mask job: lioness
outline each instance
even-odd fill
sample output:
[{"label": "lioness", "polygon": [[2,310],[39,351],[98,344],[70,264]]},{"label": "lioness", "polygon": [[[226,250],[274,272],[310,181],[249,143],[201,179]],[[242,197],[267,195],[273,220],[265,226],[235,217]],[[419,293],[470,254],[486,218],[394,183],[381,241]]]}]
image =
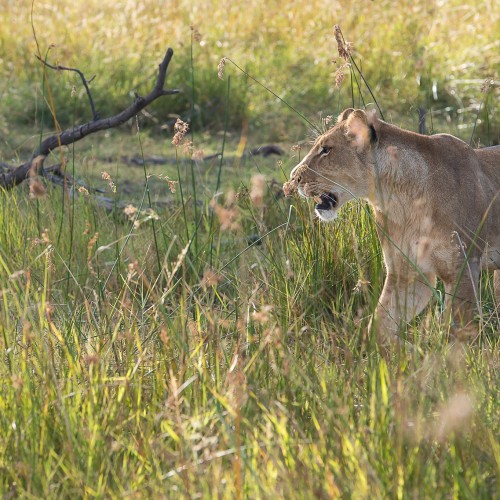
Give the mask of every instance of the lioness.
[{"label": "lioness", "polygon": [[[353,198],[364,198],[373,206],[378,235],[381,241],[387,274],[381,296],[373,318],[377,331],[387,338],[399,333],[402,326],[423,310],[434,292],[436,275],[442,280],[445,287],[447,308],[453,331],[462,337],[478,330],[471,326],[478,295],[479,274],[481,265],[500,270],[500,146],[474,150],[459,139],[447,134],[425,136],[398,128],[360,110],[348,109],[341,113],[335,126],[319,137],[308,154],[291,172],[290,181],[283,186],[286,195],[296,188],[302,196],[316,198],[315,212],[322,221],[334,221],[340,207]],[[495,284],[500,283],[500,271],[495,271]]]}]

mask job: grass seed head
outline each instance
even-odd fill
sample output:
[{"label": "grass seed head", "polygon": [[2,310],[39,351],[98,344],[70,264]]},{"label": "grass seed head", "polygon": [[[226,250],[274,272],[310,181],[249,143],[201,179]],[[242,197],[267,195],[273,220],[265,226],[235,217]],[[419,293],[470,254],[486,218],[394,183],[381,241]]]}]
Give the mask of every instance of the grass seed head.
[{"label": "grass seed head", "polygon": [[222,280],[221,276],[212,270],[208,269],[204,272],[204,274],[201,283],[201,285],[205,288],[207,288],[212,287],[216,285]]},{"label": "grass seed head", "polygon": [[116,186],[112,179],[112,178],[108,172],[104,171],[102,173],[102,179],[108,182],[108,184],[111,190],[115,193],[116,191]]},{"label": "grass seed head", "polygon": [[167,347],[169,344],[169,336],[167,330],[164,328],[163,327],[160,333],[160,339],[164,346]]},{"label": "grass seed head", "polygon": [[171,193],[175,193],[176,191],[176,185],[178,181],[171,180],[169,176],[162,174],[151,174],[150,177],[157,177],[157,178],[166,182]]},{"label": "grass seed head", "polygon": [[283,184],[283,192],[286,198],[287,197],[294,195],[293,194],[297,192],[298,185],[295,179],[291,179]]},{"label": "grass seed head", "polygon": [[170,179],[166,179],[166,181],[169,187],[169,189],[171,193],[175,193],[176,191],[176,186],[177,181],[174,181]]},{"label": "grass seed head", "polygon": [[322,122],[323,122],[325,128],[327,128],[333,120],[333,116],[331,115],[329,115],[324,118],[322,118]]},{"label": "grass seed head", "polygon": [[244,372],[237,368],[227,373],[225,381],[226,389],[226,397],[231,408],[238,410],[245,406],[249,398],[247,378]]},{"label": "grass seed head", "polygon": [[192,141],[186,140],[183,143],[182,149],[185,156],[192,156],[193,152],[193,146]]},{"label": "grass seed head", "polygon": [[219,221],[221,231],[225,231],[227,230],[235,232],[239,230],[241,226],[238,220],[239,213],[235,207],[231,207],[227,208],[219,205],[215,199],[211,199],[210,206],[213,210]]},{"label": "grass seed head", "polygon": [[49,245],[51,244],[51,240],[49,234],[49,230],[50,229],[46,228],[42,231],[41,236],[41,238],[43,243]]},{"label": "grass seed head", "polygon": [[188,123],[184,122],[179,118],[177,118],[176,122],[174,125],[174,131],[175,133],[173,138],[172,143],[173,144],[177,147],[181,144],[185,136],[189,129],[189,127]]},{"label": "grass seed head", "polygon": [[361,293],[362,291],[367,289],[367,288],[371,281],[359,279],[358,280],[356,284],[353,289],[353,292],[356,293]]},{"label": "grass seed head", "polygon": [[26,274],[26,271],[24,270],[19,270],[9,275],[9,281],[15,281],[22,277]]},{"label": "grass seed head", "polygon": [[87,247],[87,265],[89,270],[91,274],[95,275],[96,273],[92,265],[92,257],[93,249],[98,239],[99,235],[100,234],[96,231],[94,235],[89,241]]},{"label": "grass seed head", "polygon": [[338,66],[336,71],[335,72],[334,76],[335,86],[337,89],[340,89],[345,78],[345,70],[350,68],[350,64],[346,62],[344,62],[344,63]]},{"label": "grass seed head", "polygon": [[199,149],[193,152],[191,157],[195,162],[200,163],[204,161],[204,158],[205,154],[203,149]]},{"label": "grass seed head", "polygon": [[495,82],[493,78],[486,78],[482,84],[481,87],[481,92],[483,93],[487,93],[492,86],[493,86]]},{"label": "grass seed head", "polygon": [[227,192],[224,206],[220,205],[214,197],[210,202],[210,206],[219,220],[221,231],[228,230],[235,232],[239,230],[241,227],[239,220],[239,213],[235,203],[237,198],[235,193],[232,189]]},{"label": "grass seed head", "polygon": [[302,174],[309,167],[304,163],[294,174],[293,178],[283,184],[283,192],[286,197],[288,197],[297,192],[299,180]]},{"label": "grass seed head", "polygon": [[256,174],[251,179],[251,188],[249,196],[253,204],[258,207],[262,207],[264,203],[264,199],[266,188],[266,184],[265,177],[261,174]]},{"label": "grass seed head", "polygon": [[200,42],[202,39],[202,35],[194,25],[191,25],[190,28],[192,35],[193,39],[197,42]]},{"label": "grass seed head", "polygon": [[264,324],[268,323],[271,318],[271,314],[274,308],[270,305],[265,305],[261,307],[260,311],[253,311],[252,314],[252,319],[256,322],[260,324]]},{"label": "grass seed head", "polygon": [[339,25],[335,25],[334,29],[334,33],[338,48],[338,52],[339,56],[347,62],[350,59],[352,51],[352,45],[350,42],[346,42],[344,39]]},{"label": "grass seed head", "polygon": [[123,210],[124,214],[130,219],[128,220],[133,220],[135,217],[138,211],[136,207],[131,204],[128,204]]},{"label": "grass seed head", "polygon": [[241,191],[236,192],[235,196],[236,200],[242,200],[248,197],[249,195],[249,191],[247,187],[245,186],[244,186],[239,190]]},{"label": "grass seed head", "polygon": [[222,57],[219,62],[218,65],[218,78],[222,80],[224,79],[224,74],[227,57]]}]

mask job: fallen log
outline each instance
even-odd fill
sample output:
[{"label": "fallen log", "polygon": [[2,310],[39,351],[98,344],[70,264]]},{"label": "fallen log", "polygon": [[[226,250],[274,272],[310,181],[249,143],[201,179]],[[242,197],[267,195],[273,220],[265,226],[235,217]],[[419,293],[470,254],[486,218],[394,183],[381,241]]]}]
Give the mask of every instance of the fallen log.
[{"label": "fallen log", "polygon": [[[159,97],[180,93],[179,89],[164,89],[167,70],[173,55],[173,50],[169,48],[159,66],[158,75],[155,85],[149,94],[143,97],[137,94],[133,103],[128,107],[116,115],[100,119],[92,105],[93,120],[65,130],[57,134],[47,137],[33,153],[30,159],[20,166],[12,167],[6,164],[1,164],[0,175],[0,187],[8,190],[37,175],[43,175],[43,162],[50,153],[60,147],[72,144],[91,134],[119,126],[135,116]],[[79,70],[58,66],[48,66],[54,69],[77,71],[85,82],[83,75]],[[89,94],[90,103],[92,101]]]}]

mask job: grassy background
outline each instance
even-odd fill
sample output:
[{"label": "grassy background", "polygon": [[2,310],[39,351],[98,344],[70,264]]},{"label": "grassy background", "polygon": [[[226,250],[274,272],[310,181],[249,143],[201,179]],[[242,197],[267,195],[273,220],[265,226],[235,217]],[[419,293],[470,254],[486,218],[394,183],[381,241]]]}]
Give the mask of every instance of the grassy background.
[{"label": "grassy background", "polygon": [[[280,185],[304,151],[287,151],[280,161],[240,154],[243,146],[276,139],[288,146],[309,133],[297,115],[228,64],[231,82],[217,80],[217,62],[226,54],[315,122],[361,96],[346,81],[340,95],[332,89],[333,23],[337,21],[356,46],[356,56],[389,120],[415,128],[417,106],[435,107],[435,128],[469,138],[481,94],[479,84],[498,67],[498,32],[492,3],[365,2],[353,7],[318,2],[283,9],[278,2],[234,4],[227,10],[208,3],[113,3],[100,0],[57,7],[49,3],[35,3],[35,23],[42,52],[55,42],[54,60],[99,75],[92,87],[101,114],[114,113],[129,102],[131,88],[149,90],[166,45],[176,48],[169,84],[185,88],[183,96],[166,98],[139,124],[90,138],[66,150],[69,171],[104,189],[113,207],[107,212],[94,196],[71,196],[50,185],[46,196],[30,200],[26,186],[0,195],[0,384],[0,492],[7,496],[311,497],[418,497],[488,498],[498,496],[500,463],[498,311],[493,301],[491,276],[482,276],[480,339],[472,345],[453,344],[440,320],[440,305],[435,303],[404,332],[417,348],[384,359],[366,328],[384,279],[380,251],[369,212],[362,202],[344,208],[336,225],[317,225],[307,203],[282,198]],[[44,103],[27,2],[1,2],[2,159],[26,158],[40,134]],[[88,118],[85,95],[71,98],[72,77],[62,72],[48,75],[62,127]],[[491,144],[498,135],[497,89],[491,89],[475,137]],[[170,112],[192,120],[194,149],[176,151],[171,143]],[[121,157],[161,155],[173,159],[165,167],[125,167]],[[224,157],[196,164],[189,159],[199,147],[209,154],[225,149]],[[204,44],[191,42],[190,22],[202,32]],[[108,170],[116,189],[97,177]],[[132,203],[137,210],[124,214],[121,203]],[[165,176],[178,181],[172,194]],[[225,109],[229,109],[229,129],[223,127]],[[438,102],[432,97],[432,81],[436,80]]]},{"label": "grassy background", "polygon": [[[56,7],[49,2],[36,2],[33,19],[41,54],[51,62],[80,68],[87,76],[98,75],[91,86],[98,111],[104,116],[117,112],[130,102],[132,91],[147,92],[151,86],[159,63],[167,47],[172,46],[175,52],[168,79],[169,85],[183,89],[183,95],[163,100],[149,110],[160,124],[168,123],[170,112],[193,118],[193,126],[217,131],[223,128],[225,85],[216,77],[218,61],[224,56],[229,57],[312,120],[319,121],[319,115],[333,114],[353,103],[348,78],[340,93],[333,86],[335,66],[332,61],[337,55],[332,26],[339,23],[346,38],[354,44],[355,57],[389,120],[414,129],[420,106],[433,111],[432,123],[428,120],[428,130],[451,131],[468,140],[483,96],[479,89],[486,78],[497,78],[500,64],[500,24],[495,3],[487,0],[465,2],[458,0],[430,1],[365,1],[357,3],[314,0],[305,5],[257,1],[251,3],[235,1],[228,7],[209,1],[189,1],[167,2],[155,0],[114,2],[107,0],[89,0],[84,7],[77,1]],[[37,124],[41,118],[41,67],[33,57],[37,51],[30,22],[30,1],[0,0],[0,35],[0,110],[4,134],[9,137],[7,126],[17,123]],[[239,128],[247,118],[251,130],[270,141],[303,139],[304,129],[299,119],[270,94],[232,67],[226,73],[233,75],[230,120],[231,128]],[[90,117],[86,96],[76,75],[62,72],[49,75],[57,107],[57,113],[63,127]],[[499,143],[498,81],[481,113],[477,138],[484,144]],[[201,40],[191,44],[191,24],[201,33]],[[73,84],[78,88],[78,99],[69,99]],[[191,52],[195,68],[194,88],[191,77]],[[356,92],[354,105],[363,103]]]}]

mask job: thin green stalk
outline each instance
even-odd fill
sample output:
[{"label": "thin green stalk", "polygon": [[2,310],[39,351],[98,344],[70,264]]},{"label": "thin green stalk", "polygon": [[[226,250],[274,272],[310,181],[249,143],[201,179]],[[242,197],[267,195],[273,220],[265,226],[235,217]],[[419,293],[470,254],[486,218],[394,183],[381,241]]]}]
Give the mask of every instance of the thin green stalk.
[{"label": "thin green stalk", "polygon": [[179,182],[179,190],[181,197],[181,201],[185,228],[186,232],[186,241],[190,241],[189,229],[186,212],[186,209],[181,177],[179,160],[178,153],[178,148],[176,147],[175,153],[176,161],[176,165]]},{"label": "thin green stalk", "polygon": [[274,96],[278,99],[296,114],[311,127],[317,132],[321,134],[321,130],[304,116],[304,115],[282,98],[275,93],[274,91],[267,87],[243,69],[230,58],[226,57],[225,59],[230,62],[245,75],[256,83]]},{"label": "thin green stalk", "polygon": [[[221,180],[222,167],[223,163],[226,140],[227,134],[229,114],[230,83],[230,76],[228,76],[227,83],[227,88],[225,105],[224,124],[224,130],[221,153],[220,158],[216,184],[215,193],[219,191]],[[214,235],[212,231],[213,229],[214,214],[211,210],[210,217],[209,234],[211,235],[210,240],[211,240],[210,251],[210,265],[213,266],[213,243]]]},{"label": "thin green stalk", "polygon": [[374,101],[375,105],[376,105],[382,119],[383,120],[385,120],[385,118],[381,108],[378,103],[377,99],[372,91],[370,86],[363,74],[357,65],[355,61],[351,55],[350,59],[352,63],[358,72],[361,78],[365,84],[370,94]]},{"label": "thin green stalk", "polygon": [[355,108],[354,95],[354,91],[353,78],[355,78],[354,72],[353,71],[351,66],[350,68],[350,78],[351,94],[352,108]]},{"label": "thin green stalk", "polygon": [[[365,78],[362,72],[351,55],[349,59],[351,63],[358,72],[361,78],[365,84],[379,111],[380,115],[383,120],[385,120],[383,113],[373,93],[369,84]],[[343,42],[345,43],[345,39],[342,32],[339,26],[339,31],[342,37]],[[358,86],[359,91],[360,89],[359,83]],[[362,98],[364,106],[364,100]],[[361,91],[360,91],[360,95],[361,95]]]},{"label": "thin green stalk", "polygon": [[228,76],[227,83],[227,87],[225,104],[224,121],[224,130],[223,137],[222,146],[217,177],[216,187],[215,192],[219,192],[218,191],[220,187],[222,167],[225,148],[228,127],[229,113],[230,84],[230,76]]},{"label": "thin green stalk", "polygon": [[[142,161],[143,166],[143,170],[145,183],[144,188],[147,195],[149,209],[153,211],[149,185],[149,178],[146,170],[146,166],[143,147],[140,129],[139,123],[138,116],[136,116],[136,123],[138,138]],[[158,274],[161,274],[162,266],[160,256],[160,252],[158,243],[154,218],[152,218],[151,221],[152,230],[156,256],[158,268]]]},{"label": "thin green stalk", "polygon": [[[366,109],[366,104],[362,94],[360,84],[351,66],[351,74],[355,81],[358,89],[358,94],[361,99],[364,108],[365,107]],[[355,107],[354,104],[354,100],[353,89],[352,92],[353,107]],[[381,115],[383,119],[382,112],[381,114]]]},{"label": "thin green stalk", "polygon": [[[44,106],[45,98],[45,86],[46,82],[45,75],[45,71],[43,68],[42,73],[42,102],[40,130],[38,147],[40,148],[43,138],[44,121],[45,111],[45,104]],[[40,219],[41,219],[39,199],[37,197],[36,202],[37,226],[39,236],[41,233],[41,223]],[[45,54],[44,62],[47,62],[48,55],[51,49],[50,45]],[[33,8],[34,2],[32,6]]]},{"label": "thin green stalk", "polygon": [[[73,143],[71,148],[72,154],[72,174],[73,182],[72,187],[71,212],[70,233],[69,252],[67,266],[68,266],[67,275],[67,281],[66,294],[68,294],[70,281],[70,274],[73,251],[74,228],[75,206],[75,195],[76,197],[75,188],[75,143]],[[73,126],[75,126],[76,104],[76,99],[74,99],[73,104]]]},{"label": "thin green stalk", "polygon": [[[191,74],[191,134],[193,146],[195,142],[195,135],[194,131],[195,127],[195,81],[194,60],[193,49],[194,31],[191,30],[190,58]],[[193,194],[194,212],[194,220],[197,222],[198,218],[197,194],[195,172],[195,162],[191,157],[190,161],[192,190]],[[194,246],[195,254],[198,255],[198,232],[196,228],[193,236],[194,240]]]},{"label": "thin green stalk", "polygon": [[480,113],[482,110],[484,104],[488,96],[489,91],[489,87],[484,93],[483,97],[480,103],[478,110],[476,114],[474,123],[473,128],[469,142],[469,145],[472,146],[472,143],[476,129]]},{"label": "thin green stalk", "polygon": [[[132,222],[129,230],[126,236],[123,244],[116,259],[115,259],[106,279],[103,283],[101,289],[101,293],[103,293],[103,299],[104,297],[104,292],[111,277],[131,237],[133,232],[135,222],[137,221],[140,214],[144,205],[146,196],[146,190],[144,190],[142,197],[133,221]],[[98,276],[100,284],[102,279]],[[90,297],[92,292],[89,293],[88,298]],[[97,229],[97,219],[95,222]],[[99,274],[99,267],[98,272]]]},{"label": "thin green stalk", "polygon": [[[112,215],[114,235],[114,239],[117,240],[119,239],[118,232],[118,221],[117,217],[118,211],[118,197],[117,193],[118,189],[119,181],[118,165],[117,165],[113,176],[115,185],[113,196],[113,210]],[[116,270],[116,277],[118,283],[120,279],[121,267],[121,261],[120,257],[119,246],[116,242],[115,249],[116,261],[117,265]]]}]

